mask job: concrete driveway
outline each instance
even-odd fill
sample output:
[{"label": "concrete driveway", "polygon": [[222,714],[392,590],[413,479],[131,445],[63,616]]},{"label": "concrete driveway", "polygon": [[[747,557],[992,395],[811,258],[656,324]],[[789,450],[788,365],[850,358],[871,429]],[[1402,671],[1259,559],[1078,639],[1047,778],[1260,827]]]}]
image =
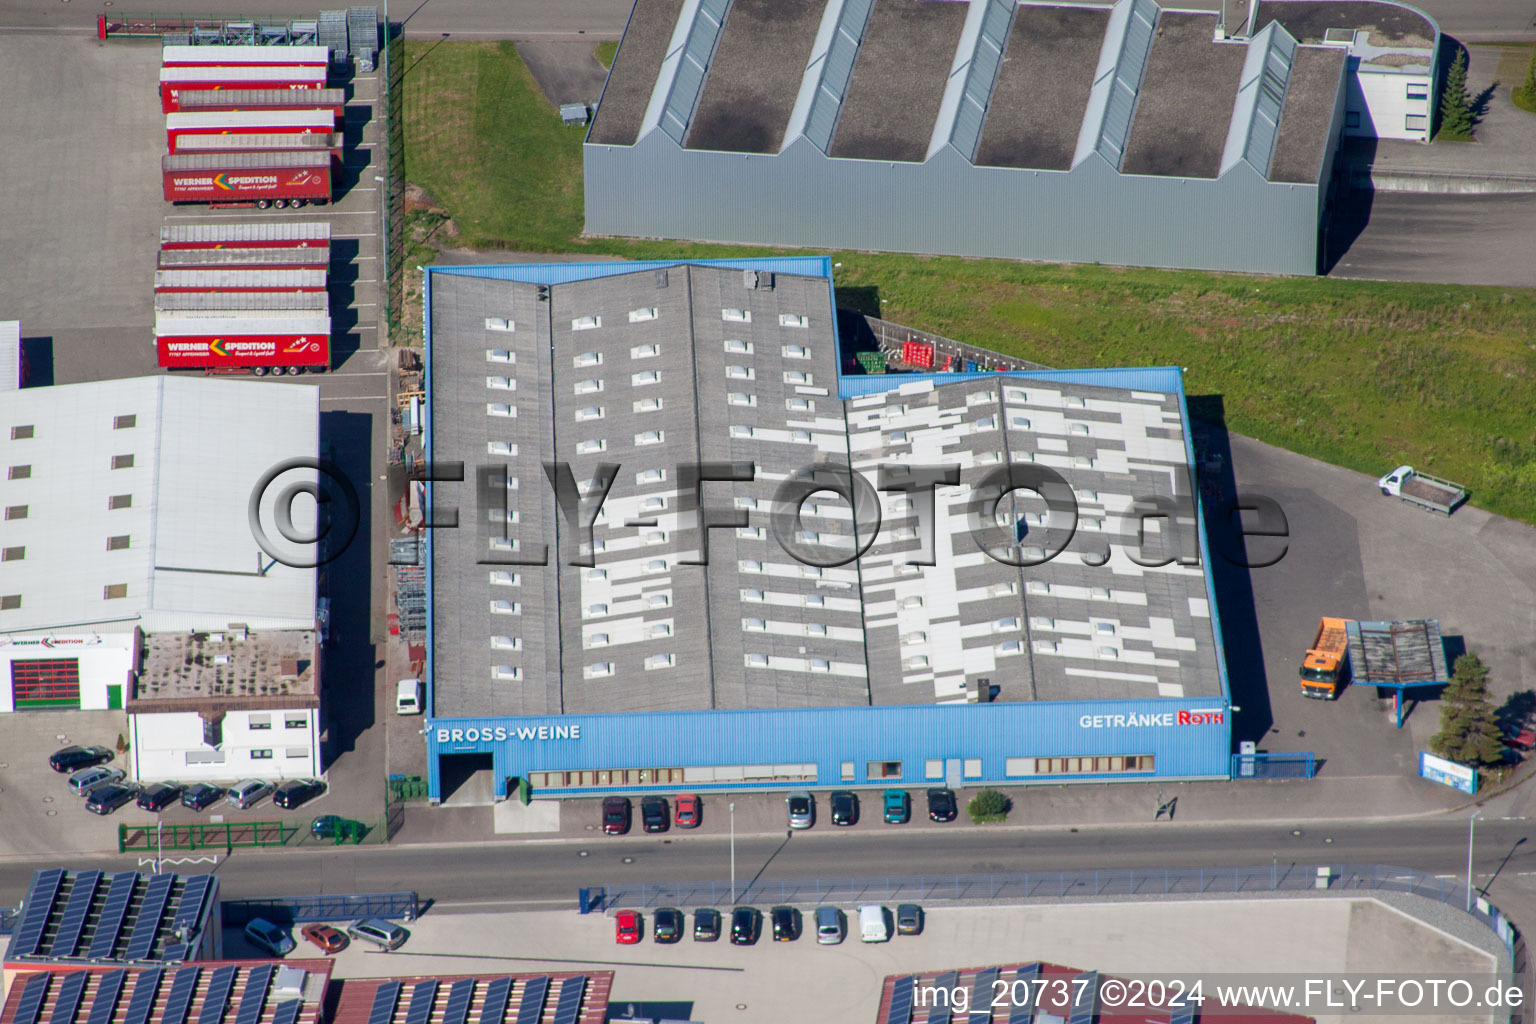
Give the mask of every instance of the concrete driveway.
[{"label": "concrete driveway", "polygon": [[555,107],[568,103],[585,103],[595,108],[602,91],[608,70],[594,57],[595,40],[576,42],[552,41],[521,42],[517,46],[517,52],[528,66],[546,99]]}]

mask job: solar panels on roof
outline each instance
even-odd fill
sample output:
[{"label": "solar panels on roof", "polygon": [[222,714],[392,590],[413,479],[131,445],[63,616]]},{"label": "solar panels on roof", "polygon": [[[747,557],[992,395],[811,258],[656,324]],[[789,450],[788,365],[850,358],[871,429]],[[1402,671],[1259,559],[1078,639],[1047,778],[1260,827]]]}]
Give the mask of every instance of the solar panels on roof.
[{"label": "solar panels on roof", "polygon": [[1074,979],[1071,988],[1073,995],[1073,1007],[1067,1024],[1094,1024],[1098,987],[1098,977],[1096,972],[1084,972]]},{"label": "solar panels on roof", "polygon": [[173,979],[170,991],[164,1006],[160,1024],[184,1024],[196,989],[201,971],[199,967],[191,966],[178,969]]},{"label": "solar panels on roof", "polygon": [[519,1005],[517,1024],[537,1024],[542,1016],[544,1004],[547,996],[550,979],[546,976],[539,976],[525,982]]},{"label": "solar panels on roof", "polygon": [[884,1024],[910,1024],[912,1016],[916,977],[904,977],[896,980],[893,984],[891,997]]},{"label": "solar panels on roof", "polygon": [[73,1024],[89,975],[88,971],[80,970],[63,976],[49,1019],[49,1024]]},{"label": "solar panels on roof", "polygon": [[146,893],[133,925],[125,958],[129,960],[149,959],[176,877],[169,874],[158,874],[151,877]]},{"label": "solar panels on roof", "polygon": [[204,903],[213,880],[211,876],[199,875],[186,879],[172,925],[173,929],[181,934],[190,934],[200,920]]},{"label": "solar panels on roof", "polygon": [[202,1005],[197,1018],[197,1024],[220,1024],[225,1014],[235,978],[239,968],[235,966],[225,966],[214,969],[206,989]]},{"label": "solar panels on roof", "polygon": [[271,964],[263,964],[247,971],[236,1018],[236,1024],[257,1024],[262,1012],[271,980],[276,968]]},{"label": "solar panels on roof", "polygon": [[58,928],[48,949],[48,955],[52,957],[74,957],[94,900],[96,888],[102,876],[101,871],[82,871],[75,874],[72,887]]},{"label": "solar panels on roof", "polygon": [[511,978],[502,977],[491,980],[486,987],[485,997],[478,1024],[502,1024],[509,1000],[509,996],[513,982]]},{"label": "solar panels on roof", "polygon": [[438,985],[436,980],[431,979],[419,982],[412,987],[411,998],[405,1024],[427,1024],[430,1019]]},{"label": "solar panels on roof", "polygon": [[86,1024],[107,1024],[111,1021],[127,975],[127,970],[119,968],[102,975],[91,1004]]},{"label": "solar panels on roof", "polygon": [[396,1003],[402,987],[401,983],[397,981],[389,981],[379,985],[375,992],[374,999],[370,1013],[368,1024],[387,1024],[392,1019]]},{"label": "solar panels on roof", "polygon": [[139,972],[129,1003],[128,1009],[123,1024],[148,1024],[149,1019],[164,972],[160,967]]},{"label": "solar panels on roof", "polygon": [[53,976],[47,973],[40,973],[29,976],[20,997],[12,1024],[37,1024],[43,1001]]},{"label": "solar panels on roof", "polygon": [[160,958],[163,962],[174,963],[183,961],[186,959],[188,947],[184,944],[180,943],[174,943],[165,947]]},{"label": "solar panels on roof", "polygon": [[278,1004],[271,1024],[296,1024],[299,1015],[304,1005],[302,999],[291,999]]},{"label": "solar panels on roof", "polygon": [[576,1024],[579,1014],[587,982],[587,976],[577,976],[563,980],[558,998],[553,1024]]},{"label": "solar panels on roof", "polygon": [[1000,975],[1000,970],[994,967],[978,971],[973,984],[969,1006],[971,1007],[966,1024],[990,1024],[992,1019],[991,1006],[998,994],[995,985]]},{"label": "solar panels on roof", "polygon": [[[930,1007],[926,1020],[928,1024],[951,1024],[952,1016],[951,1002],[946,997],[942,1000],[936,999]],[[947,994],[953,992],[958,988],[959,978],[959,971],[949,971],[938,976],[935,982],[935,986],[939,991]]]},{"label": "solar panels on roof", "polygon": [[474,978],[465,978],[454,982],[449,991],[441,1024],[467,1024],[467,1019],[476,983]]},{"label": "solar panels on roof", "polygon": [[62,868],[36,872],[29,892],[25,901],[25,909],[9,950],[9,956],[13,958],[36,954],[44,929],[65,874]]},{"label": "solar panels on roof", "polygon": [[120,872],[114,874],[108,889],[104,904],[86,955],[94,959],[110,957],[117,944],[138,877],[137,872]]},{"label": "solar panels on roof", "polygon": [[1036,963],[1019,968],[1015,975],[1014,983],[1020,993],[1029,993],[1028,997],[1013,1001],[1008,1018],[1008,1024],[1033,1024],[1035,997],[1039,990],[1033,983],[1040,975],[1040,965]]},{"label": "solar panels on roof", "polygon": [[1194,1005],[1180,998],[1178,1004],[1169,1007],[1169,1024],[1195,1024],[1196,1014]]}]

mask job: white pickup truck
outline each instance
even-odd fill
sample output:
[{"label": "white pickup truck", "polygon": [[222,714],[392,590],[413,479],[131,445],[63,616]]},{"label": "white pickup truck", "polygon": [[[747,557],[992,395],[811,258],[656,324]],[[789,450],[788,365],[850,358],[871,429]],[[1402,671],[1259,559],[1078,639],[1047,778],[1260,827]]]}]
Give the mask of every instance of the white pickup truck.
[{"label": "white pickup truck", "polygon": [[1450,515],[1458,505],[1464,501],[1467,495],[1466,489],[1458,484],[1418,472],[1407,465],[1399,467],[1378,480],[1378,485],[1383,495],[1394,496],[1430,511]]}]

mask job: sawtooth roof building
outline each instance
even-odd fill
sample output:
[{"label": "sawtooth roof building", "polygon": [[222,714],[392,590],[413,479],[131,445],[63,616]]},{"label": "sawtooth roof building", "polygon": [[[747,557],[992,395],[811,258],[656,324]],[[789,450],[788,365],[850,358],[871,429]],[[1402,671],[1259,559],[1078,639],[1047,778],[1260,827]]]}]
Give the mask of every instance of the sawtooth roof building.
[{"label": "sawtooth roof building", "polygon": [[[538,793],[722,786],[1225,776],[1229,767],[1228,691],[1201,527],[1191,497],[1192,449],[1177,369],[844,376],[826,258],[428,269],[426,451],[434,464],[464,463],[463,482],[438,473],[426,502],[448,527],[427,530],[431,796],[442,799],[444,776],[491,767],[498,795],[521,777]],[[1000,483],[1033,472],[1061,482],[1077,505],[1075,527],[1036,494]],[[946,467],[942,484],[904,486],[887,475],[920,465]],[[1140,540],[1141,511],[1156,503],[1169,512]],[[786,490],[807,479],[798,518]],[[689,467],[704,465],[710,480],[695,487]]]},{"label": "sawtooth roof building", "polygon": [[1438,28],[1410,7],[1384,0],[1260,0],[1238,24],[1222,25],[1220,14],[1137,0],[1101,5],[969,0],[636,0],[585,144],[586,229],[588,233],[1295,274],[1316,274],[1333,190],[1335,156],[1344,135],[1429,139]]}]

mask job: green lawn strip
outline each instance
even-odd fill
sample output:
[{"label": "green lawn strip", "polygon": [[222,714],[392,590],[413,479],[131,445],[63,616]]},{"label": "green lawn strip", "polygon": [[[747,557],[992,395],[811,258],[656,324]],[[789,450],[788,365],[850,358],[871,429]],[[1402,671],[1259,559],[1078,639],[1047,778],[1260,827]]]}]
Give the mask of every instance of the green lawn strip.
[{"label": "green lawn strip", "polygon": [[[1268,278],[1209,273],[868,253],[836,253],[840,289],[874,289],[873,305],[888,319],[1058,367],[1177,365],[1187,368],[1186,387],[1190,394],[1221,394],[1230,429],[1281,447],[1376,476],[1404,462],[1469,486],[1475,505],[1536,524],[1536,290],[1305,278]],[[786,250],[734,245],[578,237],[582,226],[581,129],[563,127],[509,43],[410,43],[411,66],[406,85],[407,175],[451,211],[465,247],[645,258],[698,258],[776,254]]]},{"label": "green lawn strip", "polygon": [[619,43],[615,40],[598,43],[594,50],[594,57],[606,68],[611,68]]}]

